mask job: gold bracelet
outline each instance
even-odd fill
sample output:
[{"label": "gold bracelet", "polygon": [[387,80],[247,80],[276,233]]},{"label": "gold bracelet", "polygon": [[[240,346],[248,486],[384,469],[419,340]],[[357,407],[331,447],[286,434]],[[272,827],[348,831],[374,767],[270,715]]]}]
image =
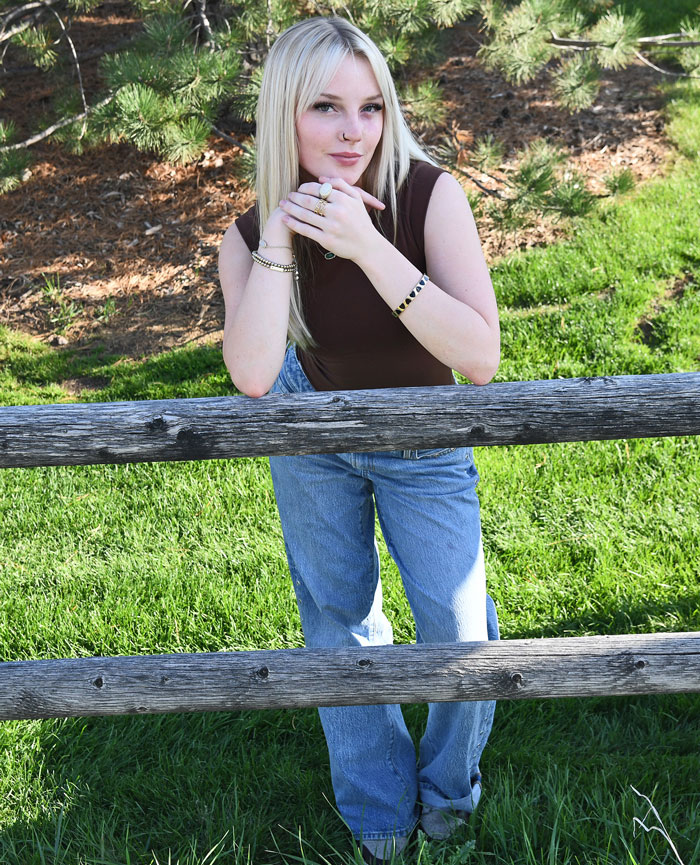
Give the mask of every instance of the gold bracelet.
[{"label": "gold bracelet", "polygon": [[259,246],[263,248],[274,249],[287,249],[291,250],[292,248],[291,246],[287,246],[281,245],[282,246],[271,245],[266,241],[262,237],[259,242]]},{"label": "gold bracelet", "polygon": [[294,273],[296,270],[296,260],[293,256],[292,264],[280,264],[269,260],[260,255],[257,251],[252,251],[252,257],[255,262],[268,269],[279,272],[288,273]]},{"label": "gold bracelet", "polygon": [[399,306],[395,309],[394,309],[392,314],[396,317],[400,316],[425,286],[429,280],[428,275],[424,273],[420,280]]}]

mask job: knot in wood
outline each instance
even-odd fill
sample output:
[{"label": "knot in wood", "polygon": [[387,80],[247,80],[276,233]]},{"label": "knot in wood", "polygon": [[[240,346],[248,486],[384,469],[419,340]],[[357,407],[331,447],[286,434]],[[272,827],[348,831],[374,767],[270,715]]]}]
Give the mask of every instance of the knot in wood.
[{"label": "knot in wood", "polygon": [[104,684],[104,679],[100,676],[98,676],[94,681],[93,679],[92,685],[98,689],[102,688]]},{"label": "knot in wood", "polygon": [[634,665],[637,670],[641,670],[645,668],[646,667],[648,663],[645,659],[641,658],[640,658],[635,661]]},{"label": "knot in wood", "polygon": [[511,674],[510,677],[511,682],[517,687],[521,686],[523,681],[523,677],[521,673],[516,671]]},{"label": "knot in wood", "polygon": [[369,659],[362,659],[357,662],[358,666],[364,669],[368,669],[372,664],[372,661]]},{"label": "knot in wood", "polygon": [[268,678],[269,674],[269,669],[265,666],[255,671],[255,676],[260,679],[264,680]]},{"label": "knot in wood", "polygon": [[183,427],[178,432],[176,438],[176,442],[181,451],[187,455],[187,458],[194,459],[201,459],[208,458],[210,450],[206,437],[190,427]]},{"label": "knot in wood", "polygon": [[162,432],[167,431],[168,425],[166,421],[162,416],[158,416],[147,422],[146,425],[147,430],[151,432]]}]

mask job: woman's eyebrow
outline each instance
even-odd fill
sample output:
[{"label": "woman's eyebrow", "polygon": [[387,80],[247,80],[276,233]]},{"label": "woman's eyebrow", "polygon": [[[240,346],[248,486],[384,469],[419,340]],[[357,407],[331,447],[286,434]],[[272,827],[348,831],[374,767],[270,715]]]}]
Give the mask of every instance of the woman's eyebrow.
[{"label": "woman's eyebrow", "polygon": [[[342,97],[335,95],[327,93],[321,93],[320,95],[325,98],[340,102],[343,101]],[[370,101],[375,100],[382,99],[382,93],[367,97],[364,101]]]}]

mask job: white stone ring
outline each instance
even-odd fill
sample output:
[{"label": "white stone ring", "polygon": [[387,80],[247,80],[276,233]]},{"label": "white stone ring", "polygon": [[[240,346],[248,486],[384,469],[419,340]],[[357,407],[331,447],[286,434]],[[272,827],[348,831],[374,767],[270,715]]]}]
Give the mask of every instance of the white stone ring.
[{"label": "white stone ring", "polygon": [[333,189],[332,185],[328,182],[324,182],[320,187],[319,192],[319,197],[324,200],[328,199]]}]

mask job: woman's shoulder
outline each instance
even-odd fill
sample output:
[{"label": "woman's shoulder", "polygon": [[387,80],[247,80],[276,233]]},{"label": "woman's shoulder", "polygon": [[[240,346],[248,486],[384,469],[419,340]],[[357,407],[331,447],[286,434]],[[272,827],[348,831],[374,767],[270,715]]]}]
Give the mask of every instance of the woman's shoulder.
[{"label": "woman's shoulder", "polygon": [[434,187],[440,176],[448,172],[433,163],[422,160],[412,160],[407,176],[398,193],[398,206],[400,210],[405,209],[412,212],[426,210]]},{"label": "woman's shoulder", "polygon": [[442,175],[448,172],[433,163],[422,160],[412,160],[408,174],[397,195],[397,209],[399,216],[399,225],[413,238],[414,243],[422,247],[423,239],[423,230],[428,207],[435,184]]},{"label": "woman's shoulder", "polygon": [[257,203],[236,219],[234,223],[246,244],[251,251],[257,249],[259,242],[259,233]]},{"label": "woman's shoulder", "polygon": [[408,177],[409,182],[419,186],[428,185],[432,186],[442,174],[447,173],[445,169],[431,162],[419,159],[412,159],[410,165]]}]

